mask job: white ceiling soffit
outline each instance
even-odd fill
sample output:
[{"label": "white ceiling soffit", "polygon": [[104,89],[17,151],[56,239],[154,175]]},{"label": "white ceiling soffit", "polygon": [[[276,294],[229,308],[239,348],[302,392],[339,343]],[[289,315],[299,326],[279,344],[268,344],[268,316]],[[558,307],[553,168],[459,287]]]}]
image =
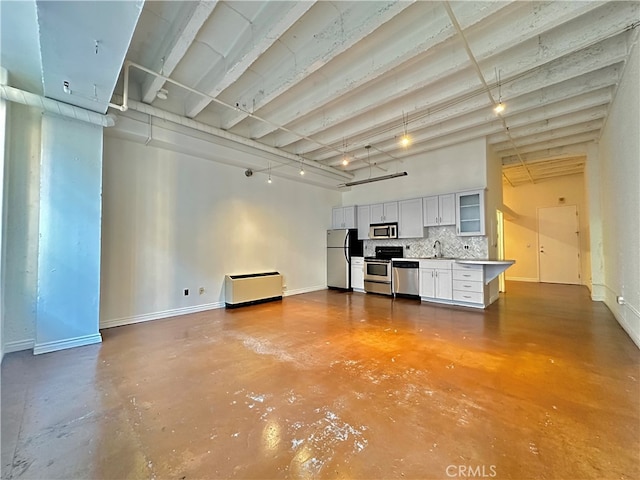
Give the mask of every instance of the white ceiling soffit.
[{"label": "white ceiling soffit", "polygon": [[34,1],[0,1],[0,65],[9,72],[9,84],[15,87],[42,96],[41,61],[36,10],[36,5]]},{"label": "white ceiling soffit", "polygon": [[[128,1],[66,1],[42,0],[36,2],[42,62],[42,79],[45,96],[54,99],[105,114],[114,90],[132,36],[144,4],[144,0]],[[69,89],[66,93],[63,84],[69,81]]]},{"label": "white ceiling soffit", "polygon": [[[637,42],[640,13],[640,2],[575,1],[546,3],[513,1],[451,2],[450,7],[480,71],[476,70],[461,36],[442,2],[412,1],[256,1],[252,2],[219,0],[215,2],[146,2],[126,58],[203,93],[199,95],[132,68],[130,84],[132,98],[168,111],[336,169],[352,172],[466,141],[486,137],[506,165],[514,158],[544,160],[549,153],[598,139],[633,44]],[[489,95],[505,103],[504,122],[493,112]],[[407,149],[398,143],[405,130],[412,139]],[[157,99],[156,92],[162,88],[169,92],[166,100]]]}]

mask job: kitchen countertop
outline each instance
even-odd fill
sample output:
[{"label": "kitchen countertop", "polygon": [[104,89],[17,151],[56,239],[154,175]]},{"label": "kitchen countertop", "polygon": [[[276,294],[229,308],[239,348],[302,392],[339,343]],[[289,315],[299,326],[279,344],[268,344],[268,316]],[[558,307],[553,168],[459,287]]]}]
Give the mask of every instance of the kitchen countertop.
[{"label": "kitchen countertop", "polygon": [[484,266],[484,283],[488,284],[508,268],[515,263],[515,260],[500,260],[478,259],[451,258],[445,257],[406,257],[404,258],[395,258],[391,260],[438,260],[436,261],[446,260],[460,264],[473,265],[480,265]]}]

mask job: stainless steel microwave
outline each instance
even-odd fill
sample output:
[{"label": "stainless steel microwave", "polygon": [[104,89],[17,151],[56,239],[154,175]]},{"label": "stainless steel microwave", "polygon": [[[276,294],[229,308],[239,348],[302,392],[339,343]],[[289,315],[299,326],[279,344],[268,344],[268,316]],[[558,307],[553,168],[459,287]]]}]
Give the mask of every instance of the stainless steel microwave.
[{"label": "stainless steel microwave", "polygon": [[393,239],[397,238],[397,231],[398,227],[397,223],[385,223],[381,224],[370,224],[369,237],[371,239]]}]

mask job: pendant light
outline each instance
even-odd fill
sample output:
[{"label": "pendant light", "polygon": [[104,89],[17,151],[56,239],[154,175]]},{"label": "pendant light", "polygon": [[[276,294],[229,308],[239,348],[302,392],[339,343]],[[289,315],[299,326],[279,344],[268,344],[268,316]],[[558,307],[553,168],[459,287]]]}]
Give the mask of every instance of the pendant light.
[{"label": "pendant light", "polygon": [[498,94],[499,100],[498,104],[494,106],[494,111],[497,115],[501,113],[505,110],[505,106],[502,101],[501,96],[501,90],[500,71],[496,69],[496,75],[498,90]]},{"label": "pendant light", "polygon": [[408,119],[408,113],[406,116],[406,120],[405,117],[404,110],[402,113],[403,129],[403,134],[401,138],[400,139],[400,144],[403,148],[407,148],[410,145],[411,141],[407,131]]}]

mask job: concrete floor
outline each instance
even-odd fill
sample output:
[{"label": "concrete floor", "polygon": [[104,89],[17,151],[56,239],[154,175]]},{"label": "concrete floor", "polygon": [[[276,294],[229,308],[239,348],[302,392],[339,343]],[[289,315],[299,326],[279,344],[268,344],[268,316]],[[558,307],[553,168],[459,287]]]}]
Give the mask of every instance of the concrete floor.
[{"label": "concrete floor", "polygon": [[510,283],[509,293],[484,312],[428,305],[409,300],[361,294],[324,291],[289,297],[280,302],[228,311],[220,310],[105,330],[103,344],[38,356],[23,352],[6,355],[2,367],[2,478],[42,479],[207,478],[353,478],[640,479],[640,353],[603,304],[591,302],[585,287]]}]

